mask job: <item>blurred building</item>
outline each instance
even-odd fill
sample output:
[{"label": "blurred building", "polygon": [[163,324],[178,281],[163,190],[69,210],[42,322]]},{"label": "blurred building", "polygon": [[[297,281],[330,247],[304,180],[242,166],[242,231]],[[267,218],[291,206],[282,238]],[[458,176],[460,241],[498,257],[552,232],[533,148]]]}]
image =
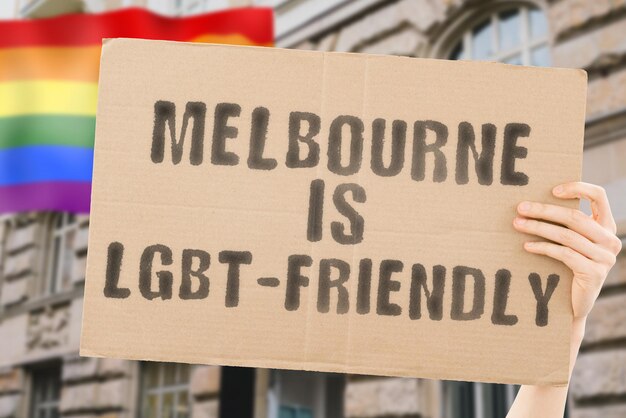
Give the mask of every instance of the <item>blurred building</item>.
[{"label": "blurred building", "polygon": [[[245,369],[86,358],[78,356],[88,223],[89,218],[58,213],[28,213],[0,218],[0,418],[17,417],[51,418],[60,416],[82,418],[148,417],[167,418],[205,417],[254,418],[496,418],[503,417],[515,394],[515,387],[473,383]],[[96,12],[130,6],[142,6],[167,15],[185,15],[250,4],[275,6],[277,46],[332,51],[343,51],[455,59],[496,60],[516,64],[585,68],[590,73],[584,160],[584,180],[606,187],[622,237],[626,237],[626,1],[622,0],[386,0],[2,0],[1,17],[38,18],[73,12]],[[622,253],[608,280],[588,323],[587,333],[571,383],[569,416],[576,418],[626,418],[626,253]]]}]

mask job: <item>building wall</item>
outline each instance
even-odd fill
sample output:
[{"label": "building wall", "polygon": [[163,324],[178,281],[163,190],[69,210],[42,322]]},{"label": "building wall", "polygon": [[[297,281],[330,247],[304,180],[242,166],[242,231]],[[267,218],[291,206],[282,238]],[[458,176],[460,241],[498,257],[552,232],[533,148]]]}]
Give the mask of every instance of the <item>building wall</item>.
[{"label": "building wall", "polygon": [[[466,0],[255,0],[254,4],[276,6],[278,45],[283,47],[444,58],[456,36],[476,22],[476,18],[502,6],[523,4],[540,7],[548,15],[552,63],[557,66],[586,68],[590,74],[583,177],[587,181],[606,186],[622,236],[626,236],[626,0],[562,0],[554,1]],[[139,409],[140,364],[136,362],[77,357],[87,239],[88,218],[78,218],[69,252],[73,259],[69,283],[62,291],[47,295],[42,291],[49,273],[52,223],[55,218],[43,213],[28,213],[0,218],[0,417],[26,417],[32,395],[32,378],[38,367],[57,362],[61,368],[62,391],[59,406],[64,417],[136,417]],[[570,416],[576,418],[615,418],[626,415],[626,254],[621,253],[589,320],[587,331],[570,390]],[[381,378],[348,376],[343,410],[347,417],[407,417],[453,418],[452,411],[445,409],[450,387],[440,382],[420,379]],[[48,0],[31,9],[32,18],[78,10],[93,12],[131,5],[144,5],[162,13],[175,15],[199,13],[218,6],[215,1],[189,0],[178,2],[167,0],[89,0],[71,3]],[[192,369],[189,384],[193,417],[217,417],[220,374],[219,367],[197,366]],[[259,371],[257,405],[267,402],[272,383],[268,371]],[[480,398],[492,387],[475,384],[473,397]],[[512,388],[507,388],[503,394],[508,404],[513,397]],[[257,409],[257,418],[263,418],[268,408],[264,406]],[[476,416],[489,416],[482,403]],[[228,6],[241,5],[248,2],[229,0]],[[16,3],[15,11],[23,10],[24,4]]]},{"label": "building wall", "polygon": [[[549,21],[551,57],[554,66],[587,69],[589,79],[583,179],[606,187],[618,225],[618,235],[626,238],[626,2],[605,0],[510,1],[417,0],[334,2],[334,10],[328,3],[318,2],[304,15],[288,5],[278,7],[278,46],[294,48],[444,58],[451,38],[476,21],[474,17],[506,5],[533,5],[545,11]],[[572,379],[569,406],[570,416],[577,418],[614,418],[626,416],[626,252],[622,252],[588,321],[587,332]],[[351,379],[347,387],[346,415],[350,417],[393,416],[440,416],[445,389],[436,382],[373,378],[369,379]],[[280,24],[281,16],[295,16],[301,23],[295,27]],[[424,391],[432,394],[424,399]]]}]

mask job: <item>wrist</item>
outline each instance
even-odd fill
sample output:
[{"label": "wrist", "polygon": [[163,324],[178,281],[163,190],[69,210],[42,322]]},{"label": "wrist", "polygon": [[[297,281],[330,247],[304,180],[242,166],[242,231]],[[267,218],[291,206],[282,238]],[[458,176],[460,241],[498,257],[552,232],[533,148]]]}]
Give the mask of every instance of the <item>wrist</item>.
[{"label": "wrist", "polygon": [[573,346],[579,347],[581,344],[584,338],[586,322],[586,317],[580,317],[578,318],[574,318],[572,325],[571,334],[571,342]]}]

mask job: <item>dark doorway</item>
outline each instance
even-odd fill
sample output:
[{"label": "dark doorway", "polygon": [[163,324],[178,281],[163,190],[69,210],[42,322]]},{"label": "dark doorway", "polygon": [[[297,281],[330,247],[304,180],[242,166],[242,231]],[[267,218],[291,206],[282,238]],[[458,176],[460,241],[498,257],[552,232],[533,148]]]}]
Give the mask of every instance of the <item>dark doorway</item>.
[{"label": "dark doorway", "polygon": [[219,418],[253,418],[254,410],[254,398],[255,378],[256,374],[254,368],[236,367],[228,367],[224,366],[221,371],[221,381],[219,411]]}]

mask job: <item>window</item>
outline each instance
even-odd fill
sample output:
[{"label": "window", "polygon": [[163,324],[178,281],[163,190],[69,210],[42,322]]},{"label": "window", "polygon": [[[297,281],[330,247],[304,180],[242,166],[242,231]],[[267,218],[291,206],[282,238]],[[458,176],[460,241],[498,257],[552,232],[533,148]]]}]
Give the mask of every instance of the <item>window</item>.
[{"label": "window", "polygon": [[449,59],[480,60],[498,61],[511,64],[522,65],[549,66],[551,62],[549,49],[548,22],[542,10],[526,6],[508,9],[495,13],[481,21],[465,33],[455,45],[449,55]]},{"label": "window", "polygon": [[[7,237],[10,231],[10,227],[11,223],[8,219],[8,215],[0,215],[0,265],[4,266],[5,261],[6,257],[6,243]],[[4,280],[4,269],[0,269],[0,300],[1,300],[3,284]],[[2,313],[2,307],[0,307],[0,316]]]},{"label": "window", "polygon": [[451,381],[449,382],[444,382],[444,410],[445,416],[452,418],[475,418],[474,407],[474,383],[468,382],[457,382]]},{"label": "window", "polygon": [[502,418],[506,416],[507,412],[515,397],[518,387],[507,385],[490,384],[467,382],[444,382],[444,412],[446,417],[455,418]]},{"label": "window", "polygon": [[188,418],[190,415],[190,405],[188,389],[189,382],[190,368],[189,364],[145,362],[141,366],[142,381],[141,384],[141,408],[139,416],[142,418]]},{"label": "window", "polygon": [[60,366],[55,366],[33,371],[32,376],[31,398],[29,418],[55,418],[59,417],[59,404],[61,384],[60,381]]},{"label": "window", "polygon": [[281,405],[279,413],[279,418],[313,418],[313,413],[310,408],[295,406],[291,406]]},{"label": "window", "polygon": [[45,270],[44,287],[41,292],[45,295],[54,294],[71,289],[71,280],[72,268],[75,257],[74,250],[74,241],[77,235],[78,223],[74,214],[64,213],[53,213],[51,217],[52,230],[49,237],[47,264]]},{"label": "window", "polygon": [[500,384],[479,384],[479,395],[482,399],[482,411],[478,411],[480,415],[477,416],[496,418],[505,417],[513,399],[507,399],[507,392],[509,387],[514,390],[514,387]]},{"label": "window", "polygon": [[344,408],[343,399],[346,380],[343,374],[284,370],[270,370],[269,381],[267,418],[339,418],[344,417]]}]

